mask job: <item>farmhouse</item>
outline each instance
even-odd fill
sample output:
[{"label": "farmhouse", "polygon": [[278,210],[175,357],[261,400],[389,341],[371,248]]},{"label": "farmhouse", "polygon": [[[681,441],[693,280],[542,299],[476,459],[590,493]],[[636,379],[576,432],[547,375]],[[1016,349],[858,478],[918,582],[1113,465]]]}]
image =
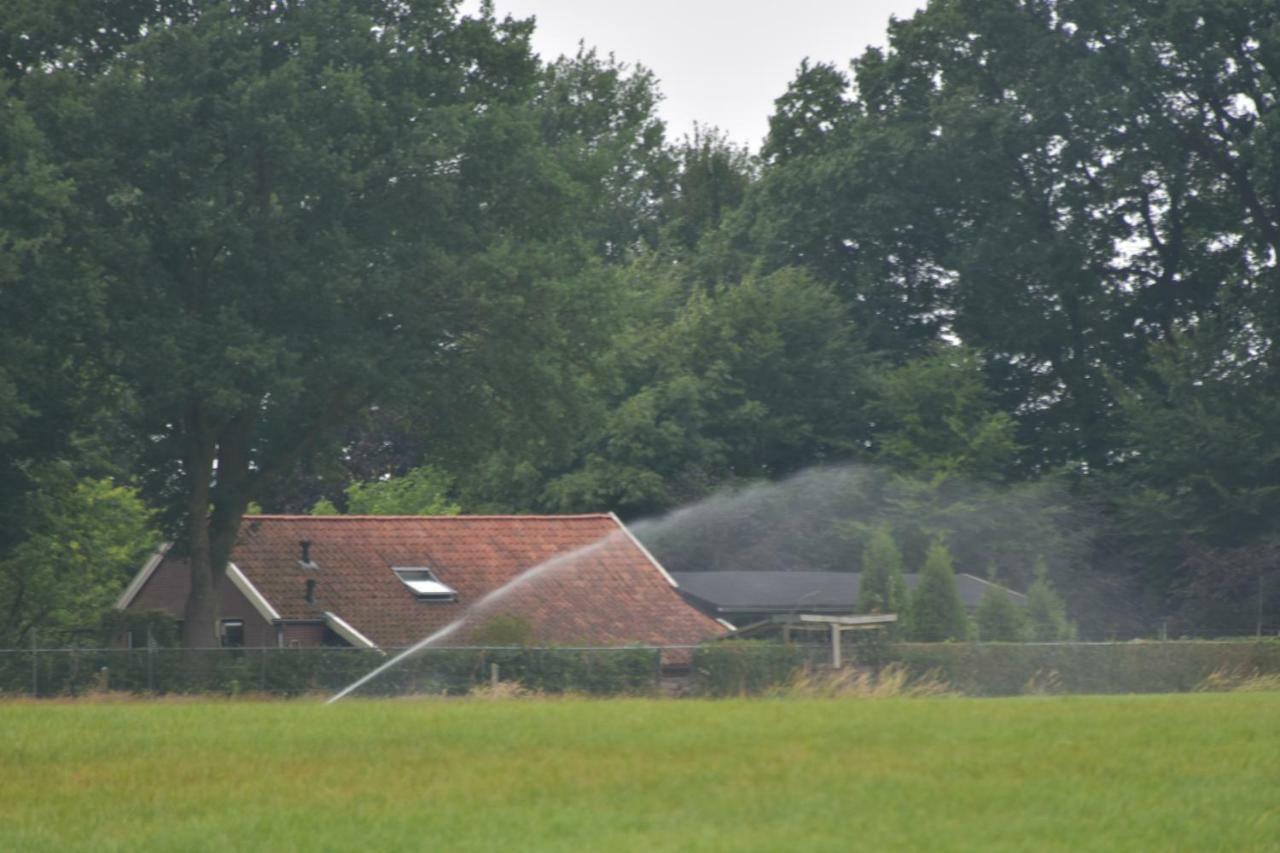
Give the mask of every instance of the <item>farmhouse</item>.
[{"label": "farmhouse", "polygon": [[[486,628],[501,618],[520,627],[528,644],[597,646],[694,644],[724,634],[724,626],[682,600],[673,579],[612,513],[568,516],[246,516],[220,591],[222,646],[311,647],[325,645],[382,648],[407,647],[466,615],[463,625],[443,642],[457,646],[483,641]],[[161,552],[144,565],[116,604],[121,610],[161,610],[181,619],[189,587],[189,570],[182,556]],[[540,568],[496,595],[490,595],[535,566]]]},{"label": "farmhouse", "polygon": [[[858,572],[709,571],[676,573],[675,577],[682,595],[706,614],[741,626],[771,617],[799,613],[844,616],[856,614],[860,588]],[[966,573],[957,573],[956,578],[957,593],[970,613],[976,610],[990,582]],[[1019,606],[1026,606],[1026,595],[1000,587]],[[918,582],[918,574],[905,574],[908,589],[913,590]]]}]

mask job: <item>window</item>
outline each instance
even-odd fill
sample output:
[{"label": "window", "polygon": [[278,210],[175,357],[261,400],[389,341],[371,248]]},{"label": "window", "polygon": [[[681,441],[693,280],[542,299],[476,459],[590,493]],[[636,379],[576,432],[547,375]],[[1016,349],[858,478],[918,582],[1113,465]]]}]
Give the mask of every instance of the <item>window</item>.
[{"label": "window", "polygon": [[226,619],[221,621],[220,628],[221,645],[225,648],[242,648],[244,644],[244,621],[237,619]]},{"label": "window", "polygon": [[392,569],[397,576],[414,594],[419,600],[446,601],[457,601],[458,595],[456,591],[439,580],[429,568],[421,567],[396,567]]}]

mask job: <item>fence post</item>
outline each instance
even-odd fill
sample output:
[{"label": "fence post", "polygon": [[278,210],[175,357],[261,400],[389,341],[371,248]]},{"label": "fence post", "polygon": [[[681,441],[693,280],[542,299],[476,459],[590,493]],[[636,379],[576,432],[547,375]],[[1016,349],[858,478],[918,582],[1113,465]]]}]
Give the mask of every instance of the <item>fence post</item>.
[{"label": "fence post", "polygon": [[489,667],[490,687],[496,689],[499,682],[499,664],[495,662],[490,662]]},{"label": "fence post", "polygon": [[154,661],[156,650],[156,644],[153,634],[152,626],[148,623],[146,640],[147,646],[146,652],[147,678],[147,688],[149,693],[153,695],[156,693],[154,677]]},{"label": "fence post", "polygon": [[38,698],[39,694],[38,689],[39,682],[38,659],[37,631],[33,628],[31,633],[32,641],[32,694],[33,698]]}]

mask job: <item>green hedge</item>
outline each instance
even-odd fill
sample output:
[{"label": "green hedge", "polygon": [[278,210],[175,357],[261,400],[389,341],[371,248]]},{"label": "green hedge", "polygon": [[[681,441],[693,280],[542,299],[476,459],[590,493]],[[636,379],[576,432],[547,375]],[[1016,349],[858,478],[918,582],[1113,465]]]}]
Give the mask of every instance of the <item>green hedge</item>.
[{"label": "green hedge", "polygon": [[[340,648],[278,649],[214,649],[189,652],[173,648],[152,649],[18,650],[0,651],[0,695],[72,696],[103,689],[156,694],[236,694],[254,692],[291,696],[315,692],[334,693],[386,662],[388,658],[371,650]],[[461,694],[490,680],[490,665],[496,663],[500,679],[538,692],[557,693],[571,691],[599,695],[648,693],[657,689],[660,652],[650,648],[588,649],[445,649],[429,649],[409,658],[360,689],[360,695]]]},{"label": "green hedge", "polygon": [[962,694],[979,696],[1016,695],[1029,692],[1116,693],[1180,692],[1193,690],[1215,671],[1227,671],[1242,675],[1280,673],[1280,640],[1246,641],[1181,641],[1164,642],[1088,643],[1037,644],[995,643],[893,644],[886,658],[902,663],[916,676],[933,670]]},{"label": "green hedge", "polygon": [[[1014,695],[1038,691],[1072,693],[1175,692],[1193,690],[1217,671],[1239,676],[1280,674],[1280,640],[1038,644],[966,643],[868,645],[849,649],[854,662],[868,667],[900,662],[916,677],[934,672],[961,693],[977,696]],[[0,695],[31,695],[34,678],[40,696],[68,696],[104,689],[149,693],[190,693],[231,694],[258,692],[284,696],[336,692],[388,660],[374,651],[345,648],[210,650],[191,653],[171,648],[125,650],[94,650],[0,651]],[[426,649],[362,688],[359,695],[462,694],[490,680],[490,664],[498,664],[500,680],[545,693],[579,692],[597,695],[656,693],[660,677],[660,651],[650,648],[574,650],[550,648]],[[698,696],[757,695],[787,682],[802,665],[826,663],[826,647],[730,640],[695,649],[688,691]]]},{"label": "green hedge", "polygon": [[787,682],[805,662],[810,650],[797,644],[790,645],[756,640],[730,640],[699,647],[694,652],[692,664],[692,693],[704,696],[728,696],[758,694]]}]

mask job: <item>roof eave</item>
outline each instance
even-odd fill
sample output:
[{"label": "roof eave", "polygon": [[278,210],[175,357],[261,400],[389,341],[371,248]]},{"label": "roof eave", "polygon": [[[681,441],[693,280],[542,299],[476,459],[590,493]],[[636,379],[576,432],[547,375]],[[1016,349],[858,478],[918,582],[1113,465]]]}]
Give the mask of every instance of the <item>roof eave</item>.
[{"label": "roof eave", "polygon": [[159,546],[130,582],[118,599],[115,605],[116,609],[123,610],[128,608],[157,569],[172,546],[172,542],[165,542]]},{"label": "roof eave", "polygon": [[657,560],[651,553],[634,535],[614,512],[610,512],[608,515],[631,542],[662,575],[672,588],[679,589],[679,585],[671,575]]}]

